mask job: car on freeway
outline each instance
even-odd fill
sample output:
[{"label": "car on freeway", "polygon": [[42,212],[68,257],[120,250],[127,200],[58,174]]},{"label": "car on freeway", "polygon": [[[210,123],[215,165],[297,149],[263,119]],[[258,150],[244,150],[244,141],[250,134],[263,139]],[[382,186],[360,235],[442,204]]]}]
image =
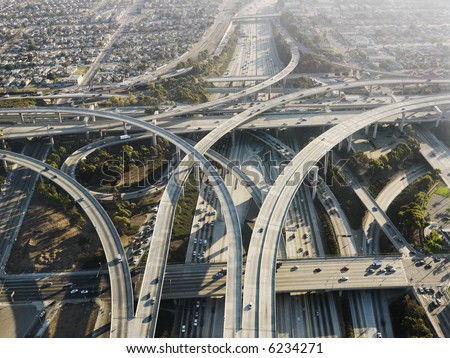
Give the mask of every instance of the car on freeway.
[{"label": "car on freeway", "polygon": [[51,282],[47,281],[46,283],[45,281],[41,287],[42,288],[47,288],[53,285],[53,282]]},{"label": "car on freeway", "polygon": [[248,308],[249,310],[252,309],[252,303],[251,301],[248,305]]},{"label": "car on freeway", "polygon": [[424,267],[424,269],[428,269],[426,270],[431,269],[432,265],[429,263],[427,263]]},{"label": "car on freeway", "polygon": [[339,282],[344,282],[349,280],[349,278],[345,276],[341,276],[339,279]]},{"label": "car on freeway", "polygon": [[80,293],[82,294],[86,294],[90,292],[87,290],[81,290]]},{"label": "car on freeway", "polygon": [[295,265],[291,267],[291,271],[295,271],[298,270],[299,266]]},{"label": "car on freeway", "polygon": [[195,307],[198,308],[200,307],[200,301],[196,301],[196,303]]},{"label": "car on freeway", "polygon": [[69,282],[69,283],[66,284],[62,287],[65,288],[72,288],[74,284],[74,283]]},{"label": "car on freeway", "polygon": [[375,269],[371,268],[368,268],[366,271],[367,274],[371,274],[375,272]]},{"label": "car on freeway", "polygon": [[184,325],[182,325],[181,332],[184,333],[186,332],[186,326]]},{"label": "car on freeway", "polygon": [[264,229],[262,227],[258,229],[258,233],[262,233]]},{"label": "car on freeway", "polygon": [[74,294],[78,292],[78,289],[72,289],[70,292],[70,294]]},{"label": "car on freeway", "polygon": [[316,316],[319,316],[320,314],[319,310],[316,310],[315,313]]},{"label": "car on freeway", "polygon": [[415,264],[415,266],[420,267],[418,266],[423,266],[425,263],[425,261],[423,260],[418,260]]},{"label": "car on freeway", "polygon": [[424,291],[423,287],[418,287],[418,289],[417,289],[420,294],[424,294],[425,293],[425,289]]},{"label": "car on freeway", "polygon": [[340,271],[343,272],[347,272],[349,269],[349,267],[347,266],[343,266],[345,267],[342,267]]},{"label": "car on freeway", "polygon": [[198,318],[195,318],[193,322],[193,325],[196,326],[198,325]]},{"label": "car on freeway", "polygon": [[376,338],[382,338],[382,333],[381,332],[377,332],[376,334]]},{"label": "car on freeway", "polygon": [[315,273],[319,273],[323,270],[320,268],[315,268],[313,272]]}]

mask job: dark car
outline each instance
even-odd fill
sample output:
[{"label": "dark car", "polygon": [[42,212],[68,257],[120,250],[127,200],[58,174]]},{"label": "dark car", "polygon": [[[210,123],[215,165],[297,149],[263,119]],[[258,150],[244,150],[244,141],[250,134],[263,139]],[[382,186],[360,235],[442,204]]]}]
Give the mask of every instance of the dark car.
[{"label": "dark car", "polygon": [[318,273],[322,271],[322,269],[320,268],[315,268],[313,272],[316,273]]}]

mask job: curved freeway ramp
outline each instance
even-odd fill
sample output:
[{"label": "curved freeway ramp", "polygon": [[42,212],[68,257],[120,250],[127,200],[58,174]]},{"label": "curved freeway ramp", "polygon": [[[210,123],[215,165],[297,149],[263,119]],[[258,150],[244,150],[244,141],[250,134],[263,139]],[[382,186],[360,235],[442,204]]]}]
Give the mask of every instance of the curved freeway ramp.
[{"label": "curved freeway ramp", "polygon": [[116,229],[104,209],[86,189],[68,175],[49,165],[33,158],[3,150],[0,150],[0,157],[4,160],[20,165],[38,173],[47,178],[67,192],[78,204],[90,219],[98,234],[107,259],[110,280],[112,308],[111,317],[111,332],[110,336],[116,338],[128,336],[128,322],[133,316],[134,312],[133,307],[134,307],[132,283],[127,261],[123,260],[120,264],[116,260],[117,253],[126,258],[121,241]]},{"label": "curved freeway ramp", "polygon": [[340,142],[355,132],[386,117],[400,112],[403,107],[410,110],[450,103],[449,95],[440,95],[407,102],[393,104],[363,113],[344,123],[339,124],[321,135],[309,144],[299,153],[295,157],[279,177],[267,196],[255,225],[256,230],[252,234],[246,268],[246,273],[244,285],[244,306],[252,301],[255,308],[246,310],[243,316],[243,335],[249,337],[275,337],[275,294],[274,290],[275,276],[274,267],[279,238],[281,234],[285,217],[293,197],[312,166],[316,164],[324,155]]}]

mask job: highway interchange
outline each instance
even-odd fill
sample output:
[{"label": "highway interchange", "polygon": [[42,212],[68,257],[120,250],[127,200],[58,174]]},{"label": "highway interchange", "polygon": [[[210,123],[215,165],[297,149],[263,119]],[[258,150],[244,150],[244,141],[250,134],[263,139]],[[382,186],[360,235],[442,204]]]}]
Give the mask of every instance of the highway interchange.
[{"label": "highway interchange", "polygon": [[[151,133],[134,136],[130,139],[150,139],[155,134],[168,140],[186,154],[183,158],[180,154],[172,175],[166,186],[159,206],[151,243],[135,310],[127,259],[120,263],[115,260],[117,254],[126,255],[117,233],[108,216],[95,198],[100,193],[90,193],[74,179],[76,164],[98,148],[120,143],[118,138],[107,139],[78,150],[63,166],[61,171],[34,159],[7,151],[0,151],[3,160],[24,166],[57,183],[73,197],[94,223],[107,257],[113,303],[111,337],[154,337],[161,298],[173,298],[225,296],[225,304],[215,311],[216,316],[222,315],[224,322],[221,334],[225,337],[274,337],[282,323],[276,313],[279,304],[276,299],[287,300],[281,293],[298,292],[395,288],[411,286],[425,281],[429,284],[440,284],[445,272],[431,278],[422,276],[422,272],[414,266],[409,255],[411,249],[385,214],[386,204],[382,206],[370,197],[367,202],[360,196],[370,213],[401,254],[392,258],[385,258],[383,264],[391,264],[398,270],[391,275],[377,274],[367,276],[366,271],[375,257],[357,257],[356,242],[341,244],[345,258],[311,258],[286,261],[277,271],[275,267],[277,258],[297,254],[293,241],[280,250],[280,240],[289,223],[295,223],[299,217],[306,217],[306,226],[289,234],[301,242],[305,234],[313,235],[312,245],[302,248],[313,256],[324,256],[312,213],[310,193],[303,189],[296,194],[310,169],[331,150],[359,130],[404,112],[413,112],[449,105],[450,99],[446,94],[428,96],[383,106],[358,114],[351,115],[332,123],[332,127],[301,150],[291,148],[263,133],[254,134],[290,162],[283,171],[262,195],[261,187],[239,168],[232,168],[232,173],[242,181],[260,210],[257,216],[245,262],[243,258],[241,228],[242,223],[229,190],[216,169],[205,156],[229,168],[233,165],[226,157],[210,149],[224,137],[243,125],[252,130],[258,129],[258,119],[267,111],[307,97],[342,90],[372,86],[450,84],[449,80],[407,79],[389,79],[348,82],[299,91],[260,102],[224,120],[194,118],[190,121],[202,122],[201,132],[211,130],[197,143],[189,142],[159,126],[160,121],[233,103],[238,100],[254,95],[286,77],[297,65],[300,54],[292,39],[285,35],[292,52],[291,62],[276,74],[272,62],[254,64],[250,74],[258,75],[258,66],[262,66],[260,72],[271,75],[267,80],[234,94],[218,98],[210,102],[137,119],[122,114],[102,111],[62,107],[40,108],[1,109],[0,114],[6,120],[17,114],[36,116],[63,116],[97,118],[90,126],[64,120],[59,126],[35,128],[31,125],[10,126],[4,134],[4,139],[18,137],[49,136],[111,128],[111,121],[117,121]],[[223,219],[226,232],[223,242],[226,247],[226,262],[205,265],[187,264],[174,267],[166,264],[176,204],[181,194],[182,186],[194,166],[199,166],[217,198],[217,202],[210,203],[210,210],[217,210]],[[427,144],[430,166],[442,169],[444,181],[449,171],[448,150],[423,130],[419,134]],[[310,327],[311,335],[332,336],[343,335],[337,328],[330,328],[329,322],[336,316],[336,307],[332,303],[326,308],[329,317],[322,319],[325,330]],[[318,195],[326,210],[334,209],[341,215],[339,204],[326,186],[318,186]],[[333,224],[340,233],[341,238],[351,236],[351,230],[344,215],[332,216]],[[274,52],[273,43],[250,45],[250,52],[267,47]],[[182,131],[198,133],[197,127],[184,120]],[[318,296],[307,303],[313,306],[326,301],[326,296]],[[232,61],[230,72],[236,73],[242,60]],[[341,280],[343,267],[351,265],[351,271],[345,273],[346,280]],[[355,291],[351,300],[372,300],[372,298],[363,298]],[[213,278],[225,266],[228,273],[223,277]],[[265,122],[276,121],[275,127],[281,127],[276,118],[266,117]],[[352,180],[356,194],[360,188],[356,181]],[[143,195],[149,189],[143,189],[133,195]],[[298,326],[296,332],[306,332],[306,328]],[[263,26],[256,31],[268,32],[267,27]],[[125,128],[114,124],[114,130]],[[240,77],[249,74],[237,72]],[[319,266],[322,272],[313,272]],[[248,31],[255,31],[250,25]],[[254,125],[247,124],[254,119]],[[373,329],[368,335],[375,335]]]}]

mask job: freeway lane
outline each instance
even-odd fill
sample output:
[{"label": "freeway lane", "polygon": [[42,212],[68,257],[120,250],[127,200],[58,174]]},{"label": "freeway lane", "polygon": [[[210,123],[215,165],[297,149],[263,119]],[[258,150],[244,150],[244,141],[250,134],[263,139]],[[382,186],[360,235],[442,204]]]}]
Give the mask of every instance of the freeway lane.
[{"label": "freeway lane", "polygon": [[450,99],[448,95],[439,95],[387,106],[366,112],[332,128],[318,137],[304,148],[283,171],[265,199],[255,226],[258,230],[254,231],[251,239],[246,270],[246,277],[244,285],[244,304],[255,302],[255,309],[246,311],[243,317],[243,328],[246,336],[264,336],[273,337],[275,333],[274,309],[275,305],[274,284],[275,279],[274,266],[276,258],[276,251],[284,220],[293,197],[313,164],[314,165],[329,151],[340,142],[356,131],[376,122],[382,118],[400,112],[402,107],[411,110],[449,103]]},{"label": "freeway lane", "polygon": [[125,259],[121,264],[115,263],[115,258],[118,253],[125,257],[125,253],[118,234],[108,215],[103,208],[89,193],[86,189],[70,177],[49,165],[38,160],[21,155],[16,153],[0,150],[0,155],[4,160],[9,161],[22,166],[39,173],[64,189],[81,207],[93,224],[98,234],[102,244],[108,264],[108,268],[111,281],[111,298],[112,302],[111,323],[111,337],[125,337],[127,334],[128,324],[128,320],[132,318],[134,302],[133,303],[132,283],[127,261]]},{"label": "freeway lane", "polygon": [[[0,198],[0,267],[2,272],[6,265],[15,240],[17,239],[25,214],[27,210],[38,178],[38,174],[25,168],[13,166],[6,179],[8,184],[2,184],[2,192]],[[44,145],[39,141],[33,141],[26,144],[23,150],[23,154],[28,155],[40,160],[45,160],[50,150],[50,145]]]}]

